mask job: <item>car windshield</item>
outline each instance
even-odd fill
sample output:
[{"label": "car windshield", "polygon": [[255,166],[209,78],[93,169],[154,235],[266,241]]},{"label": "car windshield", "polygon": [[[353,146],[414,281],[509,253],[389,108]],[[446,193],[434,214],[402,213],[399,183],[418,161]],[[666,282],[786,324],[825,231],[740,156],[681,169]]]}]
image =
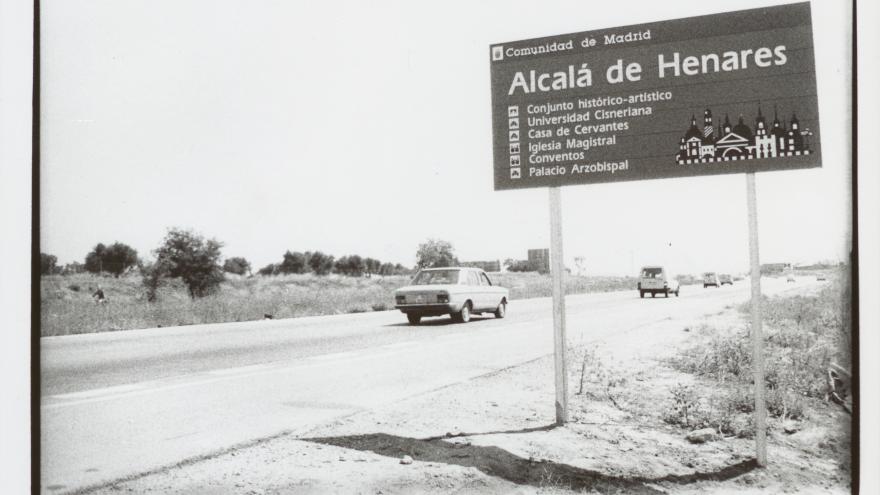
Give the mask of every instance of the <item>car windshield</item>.
[{"label": "car windshield", "polygon": [[644,268],[641,275],[644,278],[656,278],[662,274],[662,268]]},{"label": "car windshield", "polygon": [[414,285],[435,285],[458,284],[460,270],[449,269],[451,270],[436,270],[422,271],[418,273],[411,283]]}]

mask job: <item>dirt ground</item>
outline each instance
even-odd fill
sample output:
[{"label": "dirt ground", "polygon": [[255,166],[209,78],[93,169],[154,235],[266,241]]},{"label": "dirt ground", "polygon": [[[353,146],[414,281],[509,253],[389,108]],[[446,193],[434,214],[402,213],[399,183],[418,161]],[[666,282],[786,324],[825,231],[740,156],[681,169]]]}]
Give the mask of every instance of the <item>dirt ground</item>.
[{"label": "dirt ground", "polygon": [[[393,494],[426,493],[551,494],[584,493],[741,493],[850,493],[849,475],[828,452],[841,425],[850,420],[843,412],[824,404],[816,405],[793,433],[785,433],[779,421],[769,421],[768,467],[758,468],[753,461],[755,444],[753,439],[730,437],[693,445],[685,437],[689,431],[664,422],[658,413],[670,400],[672,386],[694,382],[694,377],[674,371],[666,361],[700,333],[693,330],[708,323],[716,327],[734,326],[743,316],[730,308],[697,321],[668,320],[604,340],[572,346],[569,366],[570,422],[560,428],[554,425],[553,357],[546,357],[373,410],[361,411],[301,434],[282,435],[213,457],[99,489],[99,493],[249,494],[320,493]],[[581,394],[581,367],[585,349],[595,354],[584,374],[584,388]],[[618,377],[618,386],[607,393],[608,376]]]}]

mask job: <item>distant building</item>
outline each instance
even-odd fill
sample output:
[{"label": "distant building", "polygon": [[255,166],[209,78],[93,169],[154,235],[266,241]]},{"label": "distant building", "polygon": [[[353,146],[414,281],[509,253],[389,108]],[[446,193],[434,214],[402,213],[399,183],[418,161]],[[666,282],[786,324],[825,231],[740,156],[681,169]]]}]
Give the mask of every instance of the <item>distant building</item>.
[{"label": "distant building", "polygon": [[541,273],[546,273],[550,271],[550,261],[549,248],[543,249],[528,249],[528,260],[529,264],[537,269]]},{"label": "distant building", "polygon": [[468,267],[472,267],[479,268],[487,272],[501,272],[501,263],[499,259],[494,261],[477,261],[461,262],[461,266]]}]

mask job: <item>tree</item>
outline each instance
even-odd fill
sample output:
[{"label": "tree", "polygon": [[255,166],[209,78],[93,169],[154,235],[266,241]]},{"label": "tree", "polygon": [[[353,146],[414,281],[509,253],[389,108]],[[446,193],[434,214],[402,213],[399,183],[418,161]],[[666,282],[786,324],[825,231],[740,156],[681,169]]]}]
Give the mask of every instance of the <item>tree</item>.
[{"label": "tree", "polygon": [[350,255],[348,256],[344,256],[338,259],[334,264],[334,268],[337,273],[341,273],[350,276],[361,276],[365,269],[365,264],[363,259],[358,255]]},{"label": "tree", "polygon": [[395,266],[391,263],[382,263],[379,268],[378,273],[383,276],[393,275],[395,271]]},{"label": "tree", "polygon": [[41,269],[41,275],[49,275],[53,274],[56,270],[57,257],[53,255],[41,252],[40,255]]},{"label": "tree", "polygon": [[417,261],[417,268],[445,267],[460,264],[455,254],[453,246],[450,242],[436,239],[429,239],[424,243],[420,244],[416,255]]},{"label": "tree", "polygon": [[289,274],[298,274],[305,273],[308,267],[306,255],[300,252],[294,252],[288,251],[284,254],[282,263],[277,268],[280,273]]},{"label": "tree", "polygon": [[168,230],[162,245],[154,253],[163,270],[170,278],[181,278],[187,287],[191,298],[202,297],[211,293],[216,290],[224,279],[223,271],[219,261],[221,254],[222,243],[214,239],[206,239],[202,236],[190,230],[174,228]]},{"label": "tree", "polygon": [[98,243],[91,252],[86,255],[85,262],[85,270],[91,273],[99,273],[103,271],[103,257],[107,247],[102,243]]},{"label": "tree", "polygon": [[85,269],[91,273],[110,272],[117,278],[128,269],[137,265],[138,261],[137,251],[124,243],[116,242],[107,247],[102,243],[97,244],[93,250],[85,256]]},{"label": "tree", "polygon": [[278,265],[274,264],[269,264],[258,270],[258,274],[263,276],[276,275],[279,271]]},{"label": "tree", "polygon": [[368,257],[364,259],[365,270],[368,276],[375,274],[380,274],[380,268],[382,264],[379,260],[372,258]]},{"label": "tree", "polygon": [[334,268],[334,257],[323,253],[319,251],[312,253],[307,252],[306,256],[308,259],[307,263],[313,272],[317,275],[322,276],[327,274]]},{"label": "tree", "polygon": [[251,265],[245,258],[241,257],[233,257],[225,260],[223,267],[224,272],[232,273],[238,275],[244,275],[251,271]]}]

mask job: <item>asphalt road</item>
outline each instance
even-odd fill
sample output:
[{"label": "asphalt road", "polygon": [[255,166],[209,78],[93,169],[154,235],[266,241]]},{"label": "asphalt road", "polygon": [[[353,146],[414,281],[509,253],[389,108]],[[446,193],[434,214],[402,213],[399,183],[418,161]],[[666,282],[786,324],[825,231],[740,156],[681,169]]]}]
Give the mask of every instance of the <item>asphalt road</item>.
[{"label": "asphalt road", "polygon": [[[469,324],[454,324],[447,318],[426,319],[420,326],[408,326],[402,313],[391,311],[359,314],[140,330],[42,338],[41,409],[42,493],[63,493],[188,462],[240,445],[287,432],[300,432],[339,417],[453,384],[552,353],[552,319],[550,298],[511,301],[507,318],[475,317]],[[695,319],[748,299],[748,280],[721,289],[682,286],[681,297],[639,299],[636,290],[566,297],[568,338],[571,344],[626,338],[628,332],[668,319]],[[764,294],[803,289],[818,282],[804,279],[793,283],[768,278],[762,282]]]}]

